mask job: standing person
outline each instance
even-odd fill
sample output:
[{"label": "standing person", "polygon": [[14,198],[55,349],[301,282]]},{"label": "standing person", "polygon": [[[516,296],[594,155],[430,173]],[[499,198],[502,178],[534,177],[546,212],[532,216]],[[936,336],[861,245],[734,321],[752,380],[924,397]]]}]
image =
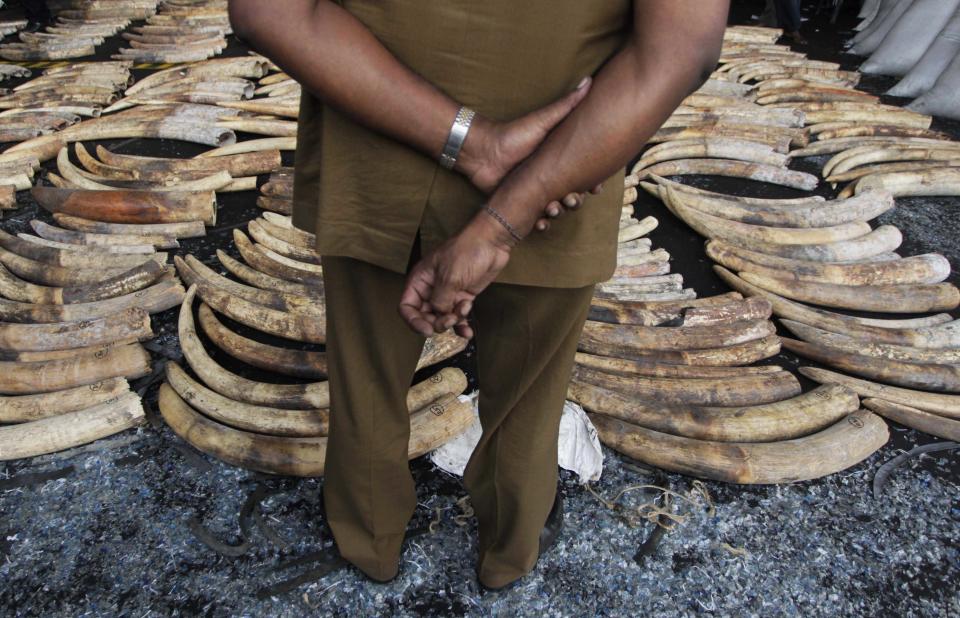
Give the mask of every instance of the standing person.
[{"label": "standing person", "polygon": [[777,19],[779,27],[783,28],[785,35],[798,44],[806,44],[807,42],[800,32],[801,23],[800,0],[774,0]]},{"label": "standing person", "polygon": [[[315,232],[324,267],[331,411],[324,489],[326,514],[341,555],[375,581],[396,577],[405,528],[417,504],[407,460],[409,422],[405,399],[425,337],[452,328],[465,337],[476,335],[482,435],[463,477],[478,518],[479,582],[487,588],[505,587],[530,571],[550,539],[539,539],[549,514],[562,518],[556,494],[558,425],[576,348],[595,284],[608,278],[615,267],[618,223],[622,202],[623,167],[688,93],[697,88],[717,64],[729,0],[597,0],[404,2],[400,0],[276,0],[230,0],[233,29],[303,85],[296,158],[294,223]],[[579,194],[603,182],[604,192],[581,199]],[[565,208],[582,209],[549,222]]]}]

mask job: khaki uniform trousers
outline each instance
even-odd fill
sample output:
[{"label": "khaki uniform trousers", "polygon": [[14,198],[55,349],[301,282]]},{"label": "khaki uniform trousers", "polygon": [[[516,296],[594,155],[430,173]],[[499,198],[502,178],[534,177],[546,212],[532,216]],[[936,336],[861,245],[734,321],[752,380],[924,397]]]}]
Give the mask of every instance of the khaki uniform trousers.
[{"label": "khaki uniform trousers", "polygon": [[[464,481],[478,519],[479,544],[478,578],[486,586],[499,587],[518,579],[534,568],[538,557],[539,536],[555,498],[557,482],[557,444],[560,419],[578,340],[588,311],[594,288],[549,288],[494,284],[481,294],[474,306],[482,436],[465,470]],[[348,257],[323,257],[327,319],[327,349],[331,398],[330,430],[326,457],[324,495],[327,517],[341,555],[375,580],[388,581],[398,573],[400,553],[406,527],[418,503],[408,463],[409,413],[404,402],[425,340],[410,330],[396,312],[406,276]]]}]

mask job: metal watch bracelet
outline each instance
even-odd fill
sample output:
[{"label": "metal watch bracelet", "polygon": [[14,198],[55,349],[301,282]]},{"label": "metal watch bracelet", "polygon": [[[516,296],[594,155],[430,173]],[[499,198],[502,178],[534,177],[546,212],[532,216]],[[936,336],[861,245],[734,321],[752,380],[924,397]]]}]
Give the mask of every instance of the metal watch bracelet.
[{"label": "metal watch bracelet", "polygon": [[453,169],[470,128],[475,115],[475,111],[462,105],[458,112],[451,127],[447,140],[440,158],[440,164],[447,169]]}]

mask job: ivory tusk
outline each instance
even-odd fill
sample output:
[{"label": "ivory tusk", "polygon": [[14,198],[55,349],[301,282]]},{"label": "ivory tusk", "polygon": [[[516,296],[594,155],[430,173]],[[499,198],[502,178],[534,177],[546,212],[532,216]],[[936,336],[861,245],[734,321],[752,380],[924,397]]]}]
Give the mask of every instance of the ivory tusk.
[{"label": "ivory tusk", "polygon": [[131,392],[91,407],[9,427],[0,427],[0,460],[9,460],[35,456],[64,450],[115,434],[143,423],[145,418],[139,396]]},{"label": "ivory tusk", "polygon": [[700,234],[708,238],[725,240],[749,248],[762,246],[756,243],[783,245],[799,245],[822,244],[850,240],[864,236],[872,230],[866,222],[852,222],[830,227],[814,228],[786,228],[747,224],[719,218],[696,210],[686,205],[680,194],[669,187],[663,187],[664,204],[676,215]]},{"label": "ivory tusk", "polygon": [[751,284],[722,267],[715,265],[714,270],[728,285],[747,295],[760,295],[772,303],[775,315],[834,332],[840,332],[873,342],[938,349],[960,347],[960,322],[953,321],[948,313],[934,316],[935,320],[924,318],[920,324],[913,320],[878,320],[846,315],[815,308],[791,301],[781,296]]},{"label": "ivory tusk", "polygon": [[960,306],[960,293],[954,285],[945,283],[935,284],[871,285],[850,286],[806,281],[789,281],[749,272],[742,272],[738,275],[747,282],[787,298],[828,307],[885,313],[921,313],[952,310]]},{"label": "ivory tusk", "polygon": [[916,430],[952,441],[960,441],[960,421],[942,417],[910,406],[874,398],[868,398],[863,401],[863,406],[887,419]]},{"label": "ivory tusk", "polygon": [[818,383],[829,383],[840,384],[854,390],[863,398],[875,398],[917,408],[927,412],[954,419],[960,419],[960,396],[947,394],[934,393],[880,384],[868,380],[852,377],[832,371],[813,367],[800,367],[799,371],[803,375]]},{"label": "ivory tusk", "polygon": [[84,286],[58,287],[50,287],[33,284],[18,278],[0,264],[0,294],[8,299],[27,303],[59,305],[86,302],[93,302],[132,293],[151,285],[168,272],[166,267],[154,261],[149,261],[110,279]]},{"label": "ivory tusk", "polygon": [[851,354],[857,354],[884,359],[913,363],[944,365],[960,365],[960,349],[931,349],[872,342],[839,333],[832,332],[788,319],[782,319],[781,323],[789,330],[803,340],[811,344],[834,349]]},{"label": "ivory tusk", "polygon": [[309,318],[323,320],[325,313],[321,299],[271,290],[260,289],[239,283],[220,275],[189,254],[183,259],[176,255],[175,263],[180,276],[187,285],[195,283],[205,283],[250,302],[282,312],[302,315]]},{"label": "ivory tusk", "polygon": [[852,286],[926,284],[940,283],[949,276],[951,270],[948,260],[939,254],[928,254],[883,262],[853,263],[830,263],[796,260],[771,256],[743,249],[722,241],[708,241],[706,248],[707,256],[730,270],[747,272],[787,281],[791,280]]},{"label": "ivory tusk", "polygon": [[68,389],[38,394],[0,397],[0,423],[23,423],[53,417],[98,405],[129,392],[129,386],[125,378],[117,377]]},{"label": "ivory tusk", "polygon": [[217,249],[217,257],[226,270],[241,280],[253,286],[269,290],[306,297],[322,298],[324,288],[320,285],[306,285],[281,279],[261,272],[229,256],[223,250]]},{"label": "ivory tusk", "polygon": [[[102,236],[131,236],[151,238],[191,238],[205,236],[206,232],[203,221],[198,220],[170,223],[137,224],[104,222],[62,213],[54,213],[53,218],[58,224],[75,231]],[[139,242],[135,244],[150,244]]]},{"label": "ivory tusk", "polygon": [[27,323],[34,322],[44,323],[69,322],[81,320],[92,320],[134,307],[139,307],[150,313],[156,313],[178,305],[184,294],[183,287],[175,280],[162,278],[159,282],[147,288],[130,294],[98,301],[63,305],[34,304],[0,300],[0,321]]},{"label": "ivory tusk", "polygon": [[113,377],[138,378],[149,374],[151,369],[149,354],[138,342],[106,348],[96,353],[79,354],[72,358],[33,362],[0,362],[0,394],[29,394],[56,391],[94,383]]},{"label": "ivory tusk", "polygon": [[579,346],[582,350],[600,355],[630,358],[634,350],[652,350],[675,351],[705,348],[717,348],[735,345],[764,338],[775,334],[775,328],[770,321],[765,319],[716,325],[671,327],[612,324],[587,321],[581,336]]},{"label": "ivory tusk", "polygon": [[222,368],[206,352],[196,333],[192,311],[192,303],[197,290],[197,286],[191,286],[184,298],[180,311],[178,331],[184,356],[194,371],[207,386],[222,394],[232,396],[249,403],[295,409],[325,408],[329,406],[329,391],[327,382],[286,385],[264,383],[245,379]]},{"label": "ivory tusk", "polygon": [[276,137],[251,140],[227,145],[205,152],[194,159],[202,159],[257,152],[268,151],[292,151],[296,149],[296,138],[290,137]]},{"label": "ivory tusk", "polygon": [[327,373],[326,353],[306,350],[274,346],[244,337],[226,328],[216,317],[207,304],[201,304],[198,315],[201,327],[209,339],[219,348],[234,358],[252,366],[269,371],[300,378],[316,380],[326,378]]},{"label": "ivory tusk", "polygon": [[909,362],[887,359],[847,352],[819,344],[813,344],[782,337],[783,346],[801,356],[840,370],[867,378],[905,387],[933,391],[960,392],[960,367],[942,364]]},{"label": "ivory tusk", "polygon": [[692,194],[683,196],[684,205],[709,215],[741,223],[770,227],[808,228],[832,227],[858,221],[866,222],[894,208],[894,199],[890,193],[883,191],[870,191],[846,200],[837,200],[826,202],[815,202],[804,205],[772,205],[767,207]]},{"label": "ivory tusk", "polygon": [[877,416],[865,410],[858,410],[821,431],[805,437],[766,443],[722,442],[689,439],[650,430],[599,414],[590,415],[602,441],[608,446],[642,462],[674,472],[725,482],[745,484],[777,484],[819,478],[848,468],[864,460],[887,442],[889,436],[886,424]]},{"label": "ivory tusk", "polygon": [[254,245],[240,229],[234,229],[233,234],[234,242],[245,261],[255,269],[274,277],[310,286],[323,287],[322,273],[318,270],[308,270],[305,263],[292,264],[288,261],[283,260],[281,256],[259,245]]},{"label": "ivory tusk", "polygon": [[569,387],[569,396],[588,410],[663,433],[701,440],[712,440],[722,442],[774,442],[802,437],[823,429],[858,409],[860,403],[856,393],[845,387],[834,385],[822,386],[807,393],[776,402],[735,408],[688,406],[668,406],[636,399],[614,391],[574,380]]}]

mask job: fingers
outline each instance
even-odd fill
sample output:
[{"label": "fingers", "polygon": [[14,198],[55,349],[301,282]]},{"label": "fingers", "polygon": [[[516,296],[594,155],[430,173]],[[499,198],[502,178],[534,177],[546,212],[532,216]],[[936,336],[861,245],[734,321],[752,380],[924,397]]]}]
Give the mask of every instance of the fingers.
[{"label": "fingers", "polygon": [[582,203],[584,198],[582,193],[578,193],[574,192],[576,193],[571,193],[564,197],[563,202],[564,207],[572,210],[578,208]]},{"label": "fingers", "polygon": [[549,220],[545,218],[541,218],[536,222],[535,227],[536,231],[540,232],[544,232],[548,230],[550,226]]},{"label": "fingers", "polygon": [[466,339],[472,339],[474,336],[474,332],[471,326],[465,319],[454,326],[454,331],[457,335]]},{"label": "fingers", "polygon": [[550,131],[566,117],[585,97],[589,91],[592,81],[591,77],[586,77],[575,90],[569,93],[556,101],[533,113],[536,114],[538,120],[545,131]]},{"label": "fingers", "polygon": [[454,332],[459,336],[468,339],[473,338],[474,332],[467,319],[473,307],[473,300],[464,300],[459,303],[456,312],[460,319],[454,326]]},{"label": "fingers", "polygon": [[431,295],[432,289],[433,273],[428,269],[421,262],[414,267],[408,278],[404,289],[402,293],[398,310],[402,318],[412,330],[424,336],[428,337],[434,334],[436,318],[428,301]]},{"label": "fingers", "polygon": [[590,193],[596,195],[601,193],[603,189],[603,184],[601,183],[593,187],[590,191]]}]

